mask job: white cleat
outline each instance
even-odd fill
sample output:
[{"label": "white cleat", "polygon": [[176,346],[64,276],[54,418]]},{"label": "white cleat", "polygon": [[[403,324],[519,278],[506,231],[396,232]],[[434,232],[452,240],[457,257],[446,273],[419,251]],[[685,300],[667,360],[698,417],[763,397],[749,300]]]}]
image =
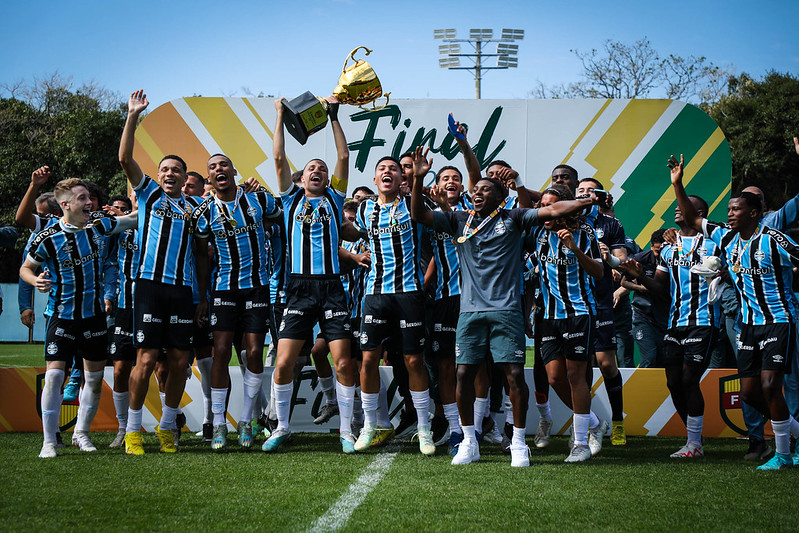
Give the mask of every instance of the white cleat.
[{"label": "white cleat", "polygon": [[599,424],[594,428],[589,428],[588,435],[588,445],[592,456],[598,455],[602,448],[602,440],[610,427],[607,421],[599,419]]},{"label": "white cleat", "polygon": [[700,458],[704,456],[703,451],[703,447],[691,442],[687,442],[681,449],[674,453],[669,456],[672,458],[678,458],[685,459],[696,458]]},{"label": "white cleat", "polygon": [[44,443],[39,455],[40,458],[55,458],[57,455],[57,448],[56,443],[47,442]]},{"label": "white cleat", "polygon": [[451,462],[451,465],[464,465],[480,461],[479,443],[475,440],[463,440],[458,446],[458,450]]},{"label": "white cleat", "polygon": [[537,448],[546,448],[550,443],[551,430],[554,420],[541,418],[535,435],[533,441]]},{"label": "white cleat", "polygon": [[529,446],[525,445],[517,446],[511,445],[510,449],[511,453],[511,467],[530,467],[530,458],[531,452]]},{"label": "white cleat", "polygon": [[569,463],[583,462],[591,458],[592,454],[590,449],[588,445],[582,444],[575,444],[572,448],[569,455],[564,462]]},{"label": "white cleat", "polygon": [[92,452],[96,451],[96,448],[90,439],[88,432],[78,431],[74,431],[72,438],[72,444],[79,447],[80,451],[85,452]]}]

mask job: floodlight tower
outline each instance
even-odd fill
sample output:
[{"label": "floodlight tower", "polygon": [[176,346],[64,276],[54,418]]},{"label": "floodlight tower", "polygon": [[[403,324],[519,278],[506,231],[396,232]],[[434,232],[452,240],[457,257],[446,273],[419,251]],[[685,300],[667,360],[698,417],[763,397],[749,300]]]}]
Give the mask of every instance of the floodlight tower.
[{"label": "floodlight tower", "polygon": [[[493,39],[493,29],[471,28],[469,39],[458,39],[454,28],[434,29],[434,39],[441,40],[446,44],[439,44],[439,61],[440,67],[452,70],[472,70],[475,78],[475,99],[481,99],[481,90],[482,72],[486,70],[516,68],[518,64],[518,44],[513,43],[524,39],[524,30],[502,28],[500,39]],[[474,53],[461,53],[461,43],[470,43]],[[468,58],[473,64],[461,66],[460,57]],[[484,59],[489,59],[488,64],[484,64]],[[490,47],[496,42],[496,48]]]}]

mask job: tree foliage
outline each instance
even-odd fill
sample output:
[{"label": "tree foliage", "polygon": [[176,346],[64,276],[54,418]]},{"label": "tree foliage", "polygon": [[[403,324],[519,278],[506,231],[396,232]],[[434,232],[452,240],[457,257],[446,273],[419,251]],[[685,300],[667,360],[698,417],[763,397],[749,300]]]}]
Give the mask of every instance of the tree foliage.
[{"label": "tree foliage", "polygon": [[729,74],[727,70],[712,63],[703,56],[693,56],[683,57],[671,54],[664,57],[654,48],[646,37],[631,44],[610,40],[605,41],[601,49],[593,49],[587,52],[571,49],[572,53],[580,60],[582,67],[581,81],[550,87],[541,84],[532,91],[533,95],[544,98],[645,98],[661,97],[697,103],[713,103],[723,94]]},{"label": "tree foliage", "polygon": [[750,185],[755,185],[763,189],[768,206],[778,207],[799,192],[799,159],[792,138],[799,135],[799,78],[789,74],[782,74],[772,71],[758,82],[745,73],[729,79],[729,93],[708,108],[708,113],[720,125],[730,144],[733,168],[733,192]]},{"label": "tree foliage", "polygon": [[[96,182],[113,194],[124,192],[126,182],[118,162],[118,145],[124,123],[126,108],[121,98],[93,85],[84,85],[75,90],[70,79],[55,74],[48,78],[2,86],[0,101],[0,221],[12,226],[17,207],[29,184],[32,171],[43,165],[49,165],[54,172],[54,179],[41,192],[51,190],[58,180],[70,177],[78,177]],[[4,260],[0,275],[4,281],[9,277]],[[27,234],[26,230],[17,245],[23,247]]]}]

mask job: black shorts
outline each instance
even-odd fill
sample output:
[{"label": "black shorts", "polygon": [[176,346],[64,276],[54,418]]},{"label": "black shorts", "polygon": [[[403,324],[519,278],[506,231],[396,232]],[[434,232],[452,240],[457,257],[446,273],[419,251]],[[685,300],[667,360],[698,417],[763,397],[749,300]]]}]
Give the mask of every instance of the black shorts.
[{"label": "black shorts", "polygon": [[703,371],[708,367],[711,355],[717,340],[717,329],[709,326],[683,326],[669,329],[664,338],[664,364],[669,365],[676,365],[681,364],[699,368]]},{"label": "black shorts", "polygon": [[795,332],[793,323],[777,323],[766,325],[742,325],[738,343],[738,369],[741,377],[754,377],[760,375],[761,370],[778,371],[790,374],[792,360],[795,355]]},{"label": "black shorts", "polygon": [[211,298],[210,315],[210,325],[214,331],[235,331],[239,330],[245,333],[266,334],[269,330],[270,310],[269,287],[255,287],[257,288],[235,290],[213,291]]},{"label": "black shorts", "polygon": [[346,296],[339,276],[302,276],[292,275],[288,281],[287,292],[288,299],[279,330],[279,337],[294,340],[304,340],[312,337],[313,327],[318,321],[321,333],[327,342],[350,338],[351,332]]},{"label": "black shorts", "polygon": [[172,285],[146,280],[137,280],[134,291],[134,342],[137,349],[149,349],[174,348],[180,350],[190,350],[194,328],[194,307],[191,287]]},{"label": "black shorts", "polygon": [[48,318],[45,343],[45,361],[63,361],[70,364],[75,356],[80,356],[89,361],[107,361],[107,327],[105,317],[100,315],[88,318],[71,320],[54,317]]},{"label": "black shorts", "polygon": [[457,327],[460,310],[460,294],[439,299],[434,302],[429,337],[430,348],[429,353],[431,357],[435,359],[442,358],[454,359]]},{"label": "black shorts", "polygon": [[109,348],[109,352],[113,361],[136,362],[136,351],[133,345],[133,310],[130,308],[118,308],[115,313],[114,320],[114,325],[111,331],[111,343]]},{"label": "black shorts", "polygon": [[595,351],[600,352],[616,350],[616,334],[614,320],[614,314],[612,309],[597,309],[596,319],[595,342]]},{"label": "black shorts", "polygon": [[407,293],[366,295],[364,299],[363,317],[361,327],[360,346],[361,350],[373,350],[381,346],[393,333],[398,332],[401,342],[403,354],[417,354],[422,352],[425,344],[425,330],[424,323],[425,305],[424,296],[421,291]]},{"label": "black shorts", "polygon": [[577,361],[588,361],[594,346],[596,321],[592,315],[582,315],[563,319],[545,319],[535,325],[541,332],[541,342],[540,349],[542,359],[545,365],[555,360],[559,354],[566,359]]}]

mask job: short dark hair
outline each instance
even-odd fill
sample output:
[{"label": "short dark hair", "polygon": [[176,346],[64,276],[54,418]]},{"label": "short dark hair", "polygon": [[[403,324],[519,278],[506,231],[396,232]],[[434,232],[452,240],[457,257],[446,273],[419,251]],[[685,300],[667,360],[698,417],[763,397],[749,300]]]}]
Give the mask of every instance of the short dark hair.
[{"label": "short dark hair", "polygon": [[574,195],[570,188],[557,184],[553,184],[542,192],[542,196],[547,194],[551,194],[557,196],[561,200],[574,200]]},{"label": "short dark hair", "polygon": [[301,180],[303,175],[303,170],[300,170],[296,171],[291,175],[291,179],[292,183],[297,184],[302,181]]},{"label": "short dark hair", "polygon": [[435,183],[438,183],[441,175],[444,171],[451,170],[453,170],[457,172],[461,179],[462,182],[463,180],[463,176],[461,172],[457,167],[450,165],[446,165],[441,168],[436,174],[435,179]]},{"label": "short dark hair", "polygon": [[707,203],[704,199],[697,195],[688,195],[689,200],[690,199],[695,199],[700,205],[699,211],[700,209],[706,216],[708,213],[709,207]]},{"label": "short dark hair", "polygon": [[190,177],[194,177],[200,180],[200,181],[203,185],[206,183],[206,179],[202,175],[197,172],[193,171],[189,171],[188,173],[187,171],[187,178]]},{"label": "short dark hair", "polygon": [[115,195],[109,198],[109,205],[113,204],[115,202],[120,201],[126,204],[128,211],[132,210],[132,204],[131,200],[127,196],[121,195]]},{"label": "short dark hair", "polygon": [[760,197],[756,194],[746,191],[742,191],[738,196],[738,198],[742,198],[751,209],[756,209],[761,215],[763,211],[762,204]]},{"label": "short dark hair", "polygon": [[578,181],[578,185],[583,183],[586,182],[591,182],[595,183],[600,190],[605,190],[601,182],[600,182],[596,179],[592,177],[587,177]]},{"label": "short dark hair", "polygon": [[352,200],[349,200],[344,203],[342,207],[342,211],[357,211],[359,207],[360,204],[356,201]]},{"label": "short dark hair", "polygon": [[90,196],[94,196],[97,198],[99,206],[107,205],[107,200],[108,196],[106,190],[101,186],[92,181],[84,180],[83,181],[89,192]]},{"label": "short dark hair", "polygon": [[415,153],[411,151],[409,151],[404,153],[399,156],[398,160],[396,160],[398,164],[400,160],[406,157],[414,158]]},{"label": "short dark hair", "polygon": [[160,169],[160,164],[164,161],[168,159],[171,159],[179,161],[185,173],[186,170],[187,172],[187,165],[185,161],[179,156],[172,154],[168,154],[170,155],[165,155],[159,162],[159,167]]},{"label": "short dark hair", "polygon": [[653,232],[650,239],[650,242],[654,244],[655,243],[661,243],[665,242],[664,235],[666,228],[662,228]]},{"label": "short dark hair", "polygon": [[216,153],[212,155],[207,159],[209,160],[215,157],[224,157],[232,166],[232,161],[227,155],[220,153]]},{"label": "short dark hair", "polygon": [[501,160],[497,159],[490,162],[489,163],[486,167],[486,169],[490,168],[492,166],[496,165],[511,169],[513,168],[508,164],[508,163],[503,160]]},{"label": "short dark hair", "polygon": [[565,169],[574,175],[575,180],[579,180],[579,175],[577,170],[573,167],[569,165],[565,164],[560,164],[553,168],[552,172],[553,174],[555,170],[561,169]]},{"label": "short dark hair", "polygon": [[354,189],[352,195],[353,193],[353,196],[360,191],[364,191],[367,195],[371,196],[375,194],[374,193],[369,187],[365,186],[359,186]]},{"label": "short dark hair", "polygon": [[500,180],[493,178],[485,177],[481,177],[478,181],[488,181],[492,183],[495,188],[502,196],[502,201],[506,198],[508,194],[507,190]]},{"label": "short dark hair", "polygon": [[60,205],[56,199],[53,192],[45,192],[38,196],[35,201],[35,205],[37,206],[42,203],[46,203],[49,214],[58,216],[62,215],[62,211]]},{"label": "short dark hair", "polygon": [[[375,166],[375,171],[381,162],[388,160],[393,161],[399,167],[397,168],[401,168],[401,166],[400,161],[396,158],[392,156],[382,156],[378,161]],[[412,157],[412,155],[410,152],[400,157],[401,158],[407,156],[405,155]]]}]

